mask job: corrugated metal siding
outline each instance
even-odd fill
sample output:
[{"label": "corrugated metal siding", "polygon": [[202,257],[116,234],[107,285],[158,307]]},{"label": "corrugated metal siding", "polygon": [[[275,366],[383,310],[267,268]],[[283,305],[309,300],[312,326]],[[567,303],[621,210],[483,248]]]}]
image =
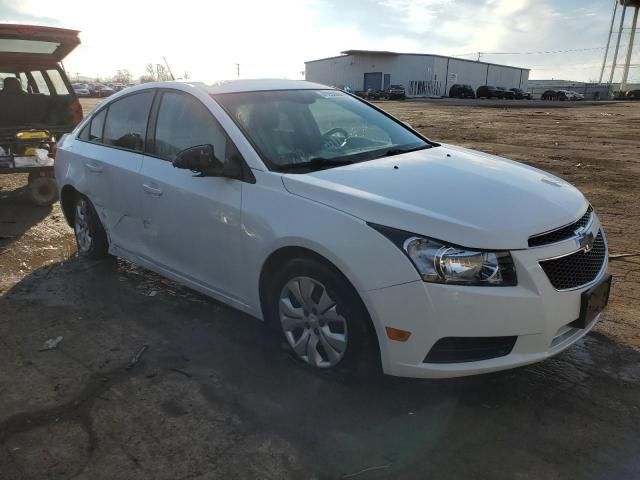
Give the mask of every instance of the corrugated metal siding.
[{"label": "corrugated metal siding", "polygon": [[377,72],[390,75],[390,83],[404,85],[407,95],[413,97],[438,96],[447,96],[449,88],[455,83],[471,84],[474,89],[486,84],[510,88],[514,87],[527,88],[528,70],[468,61],[453,58],[425,55],[412,55],[408,54],[390,55],[366,54],[368,55],[347,55],[340,57],[306,63],[306,80],[341,88],[347,84],[355,90],[364,90],[364,74]]}]

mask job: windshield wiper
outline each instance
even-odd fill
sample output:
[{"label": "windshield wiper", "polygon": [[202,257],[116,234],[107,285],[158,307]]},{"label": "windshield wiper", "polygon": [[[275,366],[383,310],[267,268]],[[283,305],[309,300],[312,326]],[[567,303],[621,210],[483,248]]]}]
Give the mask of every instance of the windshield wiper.
[{"label": "windshield wiper", "polygon": [[417,147],[407,148],[393,148],[386,151],[382,156],[392,156],[411,152],[425,149],[432,148],[432,145],[426,144]]},{"label": "windshield wiper", "polygon": [[278,171],[286,171],[302,169],[317,170],[315,169],[329,168],[346,165],[353,164],[353,160],[335,159],[329,159],[322,157],[316,157],[308,161],[297,163],[290,163],[276,167]]}]

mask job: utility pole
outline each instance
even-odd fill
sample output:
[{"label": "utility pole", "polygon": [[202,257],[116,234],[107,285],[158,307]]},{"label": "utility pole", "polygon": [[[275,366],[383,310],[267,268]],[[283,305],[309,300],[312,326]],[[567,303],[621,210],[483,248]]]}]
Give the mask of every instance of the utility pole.
[{"label": "utility pole", "polygon": [[175,80],[175,78],[169,65],[167,61],[165,56],[162,57],[166,66],[168,70],[172,80]]},{"label": "utility pole", "polygon": [[627,0],[624,0],[622,13],[620,23],[616,45],[613,58],[613,62],[608,83],[611,84],[613,80],[617,62],[617,58],[623,29],[627,5]]},{"label": "utility pole", "polygon": [[477,60],[475,61],[480,61],[481,55],[482,57],[482,52],[477,52],[478,56],[477,55]]},{"label": "utility pole", "polygon": [[236,68],[237,78],[240,78],[240,64],[238,63],[236,63]]},{"label": "utility pole", "polygon": [[614,7],[613,14],[611,20],[608,38],[605,51],[603,63],[599,79],[599,83],[602,83],[604,73],[607,59],[608,55],[608,51],[610,47],[610,43],[614,24],[617,10],[618,0],[614,0]]},{"label": "utility pole", "polygon": [[629,41],[622,79],[620,87],[620,91],[624,90],[626,86],[632,55],[637,24],[638,20],[638,15],[640,10],[640,6],[635,6],[634,13]]}]

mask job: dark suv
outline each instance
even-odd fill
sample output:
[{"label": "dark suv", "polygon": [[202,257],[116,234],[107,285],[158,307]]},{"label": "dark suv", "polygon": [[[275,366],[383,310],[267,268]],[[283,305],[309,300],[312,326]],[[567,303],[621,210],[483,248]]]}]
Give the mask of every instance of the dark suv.
[{"label": "dark suv", "polygon": [[503,87],[496,87],[501,93],[501,98],[512,100],[516,98],[516,96],[514,92]]},{"label": "dark suv", "polygon": [[510,91],[514,92],[515,96],[515,98],[519,100],[524,99],[531,100],[532,98],[530,93],[523,90],[519,88],[511,88]]},{"label": "dark suv", "polygon": [[449,96],[451,98],[476,98],[475,92],[471,85],[463,84],[455,84],[450,87]]},{"label": "dark suv", "polygon": [[502,99],[504,96],[504,91],[494,86],[490,86],[486,85],[484,86],[480,86],[477,90],[476,94],[478,98],[497,98]]},{"label": "dark suv", "polygon": [[402,85],[390,85],[385,92],[385,96],[390,100],[396,99],[405,100],[406,96],[405,89]]},{"label": "dark suv", "polygon": [[0,173],[29,173],[29,192],[37,204],[49,204],[57,200],[57,189],[53,180],[53,157],[55,153],[55,143],[62,135],[71,131],[83,118],[82,108],[62,66],[62,59],[80,43],[77,31],[56,28],[24,25],[0,24]]}]

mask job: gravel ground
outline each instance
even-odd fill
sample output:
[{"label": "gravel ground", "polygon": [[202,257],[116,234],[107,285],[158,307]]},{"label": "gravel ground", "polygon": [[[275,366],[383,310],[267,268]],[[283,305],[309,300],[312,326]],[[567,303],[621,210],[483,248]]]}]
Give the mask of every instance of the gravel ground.
[{"label": "gravel ground", "polygon": [[[609,267],[615,278],[611,303],[596,331],[559,356],[531,367],[480,377],[441,381],[386,379],[366,384],[314,374],[288,358],[257,320],[123,261],[90,262],[76,257],[72,234],[56,204],[51,208],[33,207],[24,192],[25,175],[0,175],[0,479],[78,478],[83,479],[335,478],[480,479],[640,479],[640,337],[639,332],[640,256],[614,259]],[[560,108],[528,102],[527,108],[494,108],[426,102],[380,102],[381,106],[437,141],[453,143],[507,156],[552,172],[581,187],[602,218],[613,254],[638,253],[640,242],[640,137],[640,104],[613,104]],[[55,350],[40,351],[45,340],[63,337]],[[84,101],[87,110],[97,102]]]}]

